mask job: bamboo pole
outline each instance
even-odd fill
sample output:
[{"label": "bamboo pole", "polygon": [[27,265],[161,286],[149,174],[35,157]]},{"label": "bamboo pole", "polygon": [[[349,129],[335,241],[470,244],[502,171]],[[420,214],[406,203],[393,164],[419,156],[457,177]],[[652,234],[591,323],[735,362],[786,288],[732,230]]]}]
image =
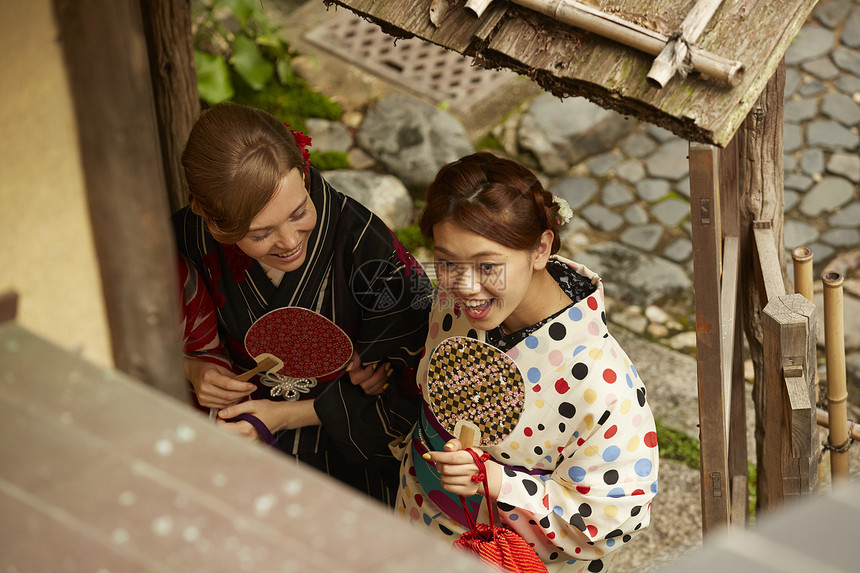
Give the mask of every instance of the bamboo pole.
[{"label": "bamboo pole", "polygon": [[[795,288],[795,292],[802,295],[809,301],[814,303],[813,286],[813,253],[808,247],[797,247],[792,252]],[[816,361],[809,367],[813,368],[815,399],[817,405],[820,399],[819,377],[816,358]],[[819,490],[824,476],[824,472],[822,460],[819,460],[818,467],[818,484]],[[812,333],[811,336],[817,336],[817,333]],[[820,431],[819,433],[819,443],[820,441]]]},{"label": "bamboo pole", "polygon": [[830,426],[829,438],[831,466],[831,478],[834,483],[849,480],[849,458],[847,448],[850,443],[847,425],[847,394],[843,315],[843,276],[836,272],[827,272],[822,277],[824,285],[824,310],[827,387],[827,397]]},{"label": "bamboo pole", "polygon": [[654,61],[647,75],[647,79],[658,88],[664,87],[677,71],[683,79],[687,76],[692,67],[689,60],[690,48],[697,41],[719,7],[723,0],[698,0],[682,23],[679,30],[672,37]]},{"label": "bamboo pole", "polygon": [[[653,56],[658,56],[671,40],[668,36],[590,7],[574,0],[512,0],[513,3],[545,15],[565,24],[579,28]],[[741,82],[745,69],[741,62],[727,59],[690,45],[689,60],[694,70],[735,87]],[[479,17],[493,0],[469,0],[465,5]]]}]

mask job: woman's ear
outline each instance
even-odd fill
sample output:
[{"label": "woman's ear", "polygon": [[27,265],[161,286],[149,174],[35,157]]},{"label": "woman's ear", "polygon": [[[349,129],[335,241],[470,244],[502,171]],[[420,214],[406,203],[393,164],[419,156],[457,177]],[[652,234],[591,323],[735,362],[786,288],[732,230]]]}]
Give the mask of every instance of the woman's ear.
[{"label": "woman's ear", "polygon": [[555,237],[554,232],[548,229],[542,233],[538,246],[533,252],[533,270],[541,270],[546,267],[546,265],[551,254],[552,245]]}]

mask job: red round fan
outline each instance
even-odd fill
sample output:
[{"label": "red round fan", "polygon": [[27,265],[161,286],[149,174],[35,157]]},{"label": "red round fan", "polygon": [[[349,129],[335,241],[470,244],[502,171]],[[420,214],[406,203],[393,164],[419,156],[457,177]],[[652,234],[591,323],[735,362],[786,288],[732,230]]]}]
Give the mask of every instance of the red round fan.
[{"label": "red round fan", "polygon": [[320,380],[329,379],[346,367],[353,354],[352,342],[343,330],[326,317],[305,308],[297,307],[284,307],[269,312],[253,323],[245,336],[244,346],[251,357],[269,353],[284,363],[281,369],[273,369],[261,376],[261,381],[271,388],[271,396],[282,396],[288,400],[298,400],[300,393],[307,393]]}]

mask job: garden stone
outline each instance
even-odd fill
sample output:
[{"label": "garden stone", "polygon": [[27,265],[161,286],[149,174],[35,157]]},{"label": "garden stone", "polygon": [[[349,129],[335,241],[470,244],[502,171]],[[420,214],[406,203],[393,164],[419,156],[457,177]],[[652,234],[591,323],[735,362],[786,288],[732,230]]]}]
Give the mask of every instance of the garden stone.
[{"label": "garden stone", "polygon": [[787,213],[796,206],[799,202],[801,197],[799,193],[795,191],[789,190],[784,190],[784,212]]},{"label": "garden stone", "polygon": [[683,178],[675,183],[674,190],[679,194],[689,199],[690,197],[690,181],[688,177],[687,178]]},{"label": "garden stone", "polygon": [[581,215],[592,227],[603,231],[610,232],[617,230],[624,222],[623,218],[619,215],[609,210],[604,206],[596,204],[590,204],[581,211]]},{"label": "garden stone", "polygon": [[842,31],[841,42],[844,45],[852,48],[856,48],[860,47],[860,8],[855,8],[848,19]]},{"label": "garden stone", "polygon": [[659,149],[648,158],[645,163],[646,169],[651,177],[673,180],[677,180],[687,175],[689,168],[687,157],[689,147],[689,143],[685,140],[675,138],[661,145]]},{"label": "garden stone", "polygon": [[675,227],[683,220],[690,215],[690,204],[684,200],[670,198],[655,205],[651,210],[652,215],[665,226],[671,227]]},{"label": "garden stone", "polygon": [[831,212],[847,203],[853,198],[854,188],[852,184],[843,178],[835,177],[824,177],[821,182],[817,184],[805,195],[800,204],[800,210],[804,215],[815,217],[825,213]]},{"label": "garden stone", "polygon": [[619,312],[614,312],[609,315],[610,320],[614,323],[620,325],[637,334],[642,334],[648,326],[648,321],[641,313],[641,308],[636,305],[630,305],[625,307]]},{"label": "garden stone", "polygon": [[856,183],[860,183],[860,157],[855,153],[834,153],[831,157],[827,164],[827,170],[832,173],[843,176]]},{"label": "garden stone", "polygon": [[786,102],[793,95],[802,82],[802,74],[794,68],[787,68],[786,73],[784,99]]},{"label": "garden stone", "polygon": [[797,166],[797,161],[793,155],[789,154],[784,154],[784,173],[789,173],[793,171]]},{"label": "garden stone", "polygon": [[621,115],[603,108],[583,98],[567,98],[562,100],[545,92],[533,100],[520,122],[518,130],[518,140],[521,148],[533,154],[540,164],[541,170],[550,175],[562,174],[571,165],[579,164],[584,159],[612,149],[619,140],[636,126],[638,122],[626,119]]},{"label": "garden stone", "polygon": [[599,176],[603,176],[609,174],[611,170],[617,166],[621,158],[619,153],[614,151],[611,151],[602,153],[590,159],[585,163],[592,175]]},{"label": "garden stone", "polygon": [[825,26],[832,29],[838,26],[844,19],[852,7],[850,0],[837,0],[832,2],[819,3],[816,7],[813,13],[814,17]]},{"label": "garden stone", "polygon": [[807,247],[813,252],[815,265],[828,260],[835,253],[835,249],[831,246],[816,242]]},{"label": "garden stone", "polygon": [[620,244],[607,242],[594,245],[579,255],[578,261],[596,272],[603,278],[607,294],[622,303],[645,306],[656,302],[664,296],[688,292],[692,287],[692,283],[686,271],[678,265],[660,257],[640,252]]},{"label": "garden stone", "polygon": [[656,247],[663,235],[664,229],[660,224],[649,224],[648,225],[636,226],[627,228],[620,236],[621,242],[638,249],[648,252],[652,251]]},{"label": "garden stone", "polygon": [[321,152],[331,151],[345,153],[353,146],[352,137],[348,129],[343,123],[317,118],[308,118],[306,122],[308,134],[312,139],[310,149],[314,151]]},{"label": "garden stone", "polygon": [[860,53],[844,48],[839,48],[834,51],[831,57],[836,65],[843,70],[855,76],[860,77]]},{"label": "garden stone", "polygon": [[784,223],[784,244],[786,248],[791,249],[801,246],[805,246],[819,238],[819,232],[815,227],[805,222],[792,220],[786,220]]},{"label": "garden stone", "polygon": [[388,172],[398,177],[413,193],[422,194],[433,180],[440,167],[465,155],[473,153],[474,149],[462,124],[449,114],[417,99],[401,94],[392,94],[379,101],[367,114],[359,129],[356,140],[358,145],[372,157],[381,163]]},{"label": "garden stone", "polygon": [[602,204],[607,207],[612,207],[630,203],[634,198],[633,193],[623,185],[615,182],[610,182],[603,188],[601,200]]},{"label": "garden stone", "polygon": [[350,169],[361,170],[371,169],[375,164],[375,160],[358,147],[352,147],[347,153]]},{"label": "garden stone", "polygon": [[681,263],[689,259],[692,253],[693,249],[692,241],[685,238],[677,238],[667,246],[663,253],[665,257],[677,263]]},{"label": "garden stone", "polygon": [[802,85],[798,90],[798,94],[803,97],[813,97],[827,91],[827,87],[821,82],[816,80]]},{"label": "garden stone", "polygon": [[668,346],[676,350],[696,349],[696,333],[691,331],[679,333],[666,341]]},{"label": "garden stone", "polygon": [[563,226],[561,230],[561,234],[562,248],[569,252],[572,256],[576,253],[578,253],[587,248],[592,242],[591,238],[595,234],[587,222],[580,217],[574,217],[568,224]]},{"label": "garden stone", "polygon": [[828,219],[828,225],[832,227],[852,227],[856,228],[860,223],[860,203],[856,202],[852,202],[833,214]]},{"label": "garden stone", "polygon": [[670,186],[667,181],[660,179],[646,179],[636,183],[636,190],[639,197],[645,201],[652,202],[659,200],[669,194],[670,190]]},{"label": "garden stone", "polygon": [[582,177],[574,176],[562,179],[551,188],[552,194],[557,195],[565,199],[570,205],[573,211],[576,212],[593,199],[598,190],[598,185],[593,179]]},{"label": "garden stone", "polygon": [[784,182],[784,187],[787,188],[803,192],[807,190],[812,186],[814,182],[812,178],[806,175],[800,174],[792,174],[785,177]]},{"label": "garden stone", "polygon": [[857,134],[853,133],[838,123],[830,121],[816,121],[809,124],[808,128],[807,141],[808,145],[821,147],[828,150],[838,150],[851,149],[855,148],[860,140]]},{"label": "garden stone", "polygon": [[627,222],[632,225],[643,225],[647,223],[649,219],[647,211],[640,205],[634,204],[627,208],[624,213],[624,217]]},{"label": "garden stone", "polygon": [[850,96],[860,91],[860,78],[849,75],[842,75],[834,84],[837,89]]},{"label": "garden stone", "polygon": [[823,57],[805,62],[801,66],[804,71],[822,80],[832,80],[840,75],[840,71],[832,62],[829,57]]},{"label": "garden stone", "polygon": [[793,124],[785,124],[783,134],[783,145],[785,153],[790,153],[799,150],[803,145],[803,134],[801,126]]},{"label": "garden stone", "polygon": [[860,233],[857,228],[839,228],[828,231],[821,236],[821,241],[835,247],[854,247],[860,244]]},{"label": "garden stone", "polygon": [[822,173],[824,169],[824,153],[821,149],[815,148],[810,148],[803,152],[800,163],[802,171],[811,176]]},{"label": "garden stone", "polygon": [[407,189],[399,179],[391,175],[374,173],[370,171],[335,170],[323,172],[323,176],[334,188],[355,199],[379,217],[391,229],[398,229],[409,226],[413,221],[413,202]]},{"label": "garden stone", "polygon": [[797,35],[785,54],[785,61],[786,65],[792,65],[800,63],[804,61],[814,59],[825,55],[832,49],[834,38],[834,33],[830,30],[823,28],[804,26]]},{"label": "garden stone", "polygon": [[818,102],[814,99],[800,99],[786,102],[784,108],[784,113],[785,121],[791,123],[801,123],[806,120],[812,119],[816,115],[818,107]]},{"label": "garden stone", "polygon": [[648,325],[647,329],[646,329],[649,335],[656,339],[661,339],[667,337],[669,333],[669,329],[665,325],[661,324],[655,324],[653,323]]},{"label": "garden stone", "polygon": [[642,158],[647,156],[655,150],[657,145],[653,139],[644,134],[636,133],[625,139],[621,146],[622,152],[628,156],[634,158]]},{"label": "garden stone", "polygon": [[656,125],[650,124],[647,128],[647,133],[654,139],[658,142],[664,143],[677,137],[672,132],[665,129]]},{"label": "garden stone", "polygon": [[851,97],[837,92],[833,92],[826,95],[823,100],[821,111],[825,114],[847,127],[860,123],[860,108]]},{"label": "garden stone", "polygon": [[644,313],[646,317],[650,322],[660,324],[666,324],[669,320],[669,315],[665,311],[658,307],[653,305],[648,305],[650,306],[646,307]]},{"label": "garden stone", "polygon": [[645,177],[645,171],[644,167],[640,161],[632,159],[623,162],[616,167],[616,175],[623,180],[632,183],[636,183]]}]

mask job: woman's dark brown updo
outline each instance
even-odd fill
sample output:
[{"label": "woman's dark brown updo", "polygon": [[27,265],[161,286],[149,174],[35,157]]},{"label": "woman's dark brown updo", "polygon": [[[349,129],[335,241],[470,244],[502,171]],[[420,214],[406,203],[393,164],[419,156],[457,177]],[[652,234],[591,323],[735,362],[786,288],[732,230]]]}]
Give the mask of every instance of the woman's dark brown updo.
[{"label": "woman's dark brown updo", "polygon": [[281,181],[294,169],[304,172],[305,163],[300,149],[292,133],[283,123],[267,112],[247,106],[231,103],[221,103],[202,113],[192,129],[181,159],[190,193],[190,205],[193,212],[203,218],[211,234],[221,243],[230,244],[237,242],[246,235],[253,219],[271,199]]},{"label": "woman's dark brown updo", "polygon": [[537,247],[544,231],[551,230],[554,236],[550,254],[555,254],[560,248],[558,205],[553,202],[551,194],[545,190],[536,176],[527,168],[514,161],[498,157],[488,152],[478,152],[443,166],[427,190],[427,203],[419,222],[421,232],[429,238],[433,238],[433,226],[438,223],[449,221],[509,248],[521,250],[531,250]]}]

